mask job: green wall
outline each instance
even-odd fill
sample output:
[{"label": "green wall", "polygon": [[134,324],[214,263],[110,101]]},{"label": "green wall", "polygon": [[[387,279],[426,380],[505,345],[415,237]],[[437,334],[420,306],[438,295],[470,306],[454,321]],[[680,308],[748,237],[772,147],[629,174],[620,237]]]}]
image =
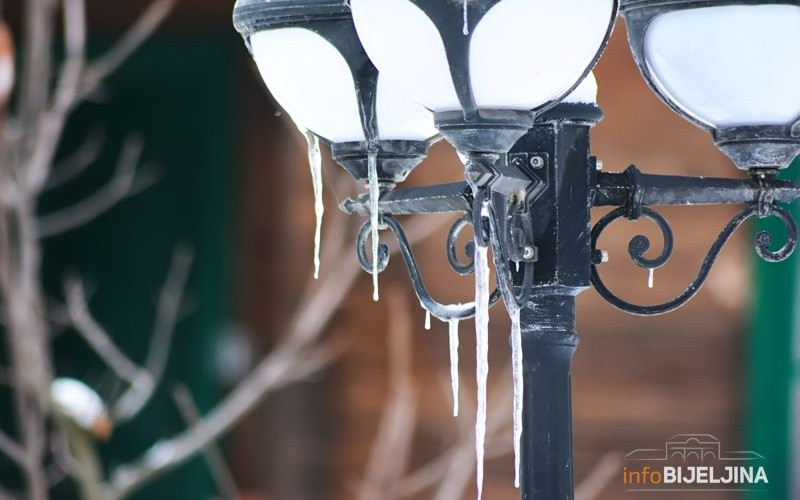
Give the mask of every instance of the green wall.
[{"label": "green wall", "polygon": [[[800,257],[797,252],[785,262],[774,264],[764,262],[756,258],[755,272],[754,305],[751,330],[745,350],[748,378],[746,418],[746,441],[748,448],[766,457],[770,483],[766,492],[751,493],[748,497],[754,500],[790,500],[792,456],[800,450],[792,450],[793,422],[795,418],[792,407],[793,395],[800,387],[797,350],[800,328]],[[775,231],[776,245],[784,242],[785,231],[773,220],[758,221],[756,230],[771,229]],[[800,180],[800,160],[782,176],[788,179]],[[796,204],[793,211],[796,218],[800,216]]]}]

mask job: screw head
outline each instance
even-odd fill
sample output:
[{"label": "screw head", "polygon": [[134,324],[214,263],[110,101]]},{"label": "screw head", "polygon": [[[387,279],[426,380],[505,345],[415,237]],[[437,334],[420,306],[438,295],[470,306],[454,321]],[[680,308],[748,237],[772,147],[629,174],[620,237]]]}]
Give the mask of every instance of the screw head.
[{"label": "screw head", "polygon": [[523,249],[523,258],[526,260],[530,260],[534,258],[535,256],[535,250],[531,247],[528,246]]},{"label": "screw head", "polygon": [[543,167],[545,162],[543,157],[536,155],[535,155],[530,158],[530,163],[531,167],[535,169],[539,169]]}]

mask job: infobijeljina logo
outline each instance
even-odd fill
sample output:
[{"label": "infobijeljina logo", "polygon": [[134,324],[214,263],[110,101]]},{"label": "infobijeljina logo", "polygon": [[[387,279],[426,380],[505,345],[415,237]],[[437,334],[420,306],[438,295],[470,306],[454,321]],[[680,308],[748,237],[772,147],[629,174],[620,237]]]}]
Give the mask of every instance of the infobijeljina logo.
[{"label": "infobijeljina logo", "polygon": [[767,489],[769,482],[764,456],[752,451],[723,451],[719,439],[707,434],[678,434],[667,440],[663,448],[634,450],[625,456],[625,465],[623,469],[623,483],[627,491],[682,491],[686,492],[733,491],[762,491]]}]

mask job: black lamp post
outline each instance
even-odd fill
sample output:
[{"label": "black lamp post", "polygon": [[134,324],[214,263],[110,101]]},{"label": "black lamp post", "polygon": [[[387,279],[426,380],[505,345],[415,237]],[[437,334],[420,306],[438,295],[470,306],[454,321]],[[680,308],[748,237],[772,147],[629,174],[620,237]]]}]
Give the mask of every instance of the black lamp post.
[{"label": "black lamp post", "polygon": [[[444,321],[475,317],[479,340],[485,318],[481,302],[496,303],[501,297],[520,327],[512,335],[521,392],[514,408],[522,408],[519,475],[522,498],[529,500],[572,500],[571,359],[578,342],[575,326],[575,297],[591,285],[616,308],[638,315],[663,314],[684,305],[699,291],[721,249],[735,230],[748,218],[775,216],[785,224],[788,236],[785,246],[773,251],[771,235],[760,232],[755,239],[757,253],[768,261],[781,261],[791,254],[797,243],[797,225],[781,205],[800,198],[800,187],[774,176],[800,152],[800,91],[780,88],[797,101],[798,114],[791,118],[743,84],[726,90],[741,99],[732,109],[703,94],[713,74],[681,74],[681,41],[669,47],[670,33],[677,28],[688,39],[705,36],[706,47],[722,51],[728,45],[725,30],[694,30],[699,15],[701,21],[718,12],[724,25],[744,16],[758,23],[800,14],[799,2],[629,0],[622,2],[636,59],[649,83],[669,105],[683,116],[711,131],[721,149],[752,175],[746,180],[647,175],[632,166],[622,173],[600,173],[590,150],[590,129],[603,117],[600,108],[579,90],[607,43],[618,7],[614,0],[557,0],[536,2],[511,0],[350,0],[357,33],[372,61],[402,89],[433,112],[437,129],[464,157],[466,182],[415,188],[383,189],[377,202],[378,223],[396,236],[417,297],[431,314]],[[668,223],[654,205],[742,204],[746,206],[719,234],[695,279],[683,293],[666,303],[646,306],[630,303],[616,296],[602,281],[598,268],[607,259],[598,242],[604,229],[618,219],[651,218],[662,231],[665,246],[656,257],[649,256],[650,241],[639,234],[629,243],[629,255],[638,267],[652,270],[663,266],[673,254],[673,236]],[[486,247],[492,245],[498,288],[491,294],[478,293],[477,304],[453,305],[438,303],[428,292],[397,215],[443,212],[462,213],[447,237],[447,254],[452,268],[459,274],[482,274]],[[239,0],[235,13],[237,27],[249,41],[253,34],[290,19],[294,26],[313,30],[334,11],[337,22],[352,26],[345,1]],[[374,216],[363,227],[357,240],[358,260],[367,272],[382,271],[388,264],[387,253],[368,252],[368,238],[375,225],[375,199],[367,194],[341,204],[345,212]],[[463,263],[457,258],[456,241],[460,232],[470,223],[475,230],[474,259]],[[524,29],[534,20],[550,44],[534,44]],[[617,207],[591,228],[591,209],[600,206]],[[362,49],[352,31],[334,45]],[[772,38],[760,37],[746,49],[761,54]],[[562,34],[567,26],[572,39],[555,41],[546,34]],[[361,170],[342,162],[359,180]],[[479,351],[479,380],[485,376]],[[365,147],[371,146],[367,127]],[[719,72],[727,71],[722,57]],[[334,144],[334,155],[344,146]]]}]

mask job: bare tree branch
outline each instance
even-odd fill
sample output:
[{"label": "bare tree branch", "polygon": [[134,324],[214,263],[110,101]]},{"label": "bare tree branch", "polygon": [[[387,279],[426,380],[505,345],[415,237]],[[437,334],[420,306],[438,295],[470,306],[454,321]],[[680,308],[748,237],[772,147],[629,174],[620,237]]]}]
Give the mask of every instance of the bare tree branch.
[{"label": "bare tree branch", "polygon": [[623,459],[621,455],[617,453],[608,453],[603,456],[583,481],[576,486],[575,493],[575,500],[593,500],[600,495],[614,477],[620,472]]},{"label": "bare tree branch", "polygon": [[396,482],[406,473],[413,441],[416,416],[416,395],[412,375],[412,338],[413,328],[410,321],[408,301],[402,291],[392,290],[388,297],[389,323],[389,396],[374,444],[369,462],[357,496],[361,500],[372,500],[378,498],[389,500],[396,498],[392,493]]},{"label": "bare tree branch", "polygon": [[82,173],[93,163],[97,160],[102,152],[105,141],[105,133],[99,130],[95,130],[90,133],[88,137],[79,148],[68,157],[53,167],[44,188],[46,190],[50,190],[55,189],[65,184],[78,176]]},{"label": "bare tree branch", "polygon": [[0,500],[22,500],[22,497],[13,494],[4,489],[5,488],[0,487]]},{"label": "bare tree branch", "polygon": [[111,370],[120,378],[132,384],[139,378],[142,370],[125,355],[116,345],[107,333],[92,316],[89,310],[83,285],[79,278],[73,276],[66,279],[64,287],[66,303],[69,316],[75,329]]},{"label": "bare tree branch", "polygon": [[[213,478],[216,483],[220,493],[226,500],[235,500],[240,498],[236,484],[232,474],[225,461],[223,454],[216,445],[212,442],[203,447],[202,452],[209,469]],[[173,392],[173,398],[181,414],[183,419],[187,425],[195,425],[201,417],[191,394],[186,386],[179,384],[174,387]]]},{"label": "bare tree branch", "polygon": [[[49,404],[49,391],[54,378],[52,365],[51,326],[47,322],[46,298],[41,285],[41,236],[78,226],[117,202],[121,192],[132,193],[142,184],[125,171],[105,190],[86,201],[37,224],[36,207],[51,171],[53,160],[69,115],[81,101],[131,53],[166,14],[158,11],[174,3],[158,0],[119,44],[87,71],[86,56],[87,29],[85,0],[26,0],[23,4],[22,67],[14,116],[2,136],[0,174],[0,290],[8,334],[20,447],[24,455],[20,468],[24,476],[25,497],[29,500],[48,500],[49,494],[44,462],[48,439],[47,423],[52,422],[71,442],[81,469],[81,477],[77,478],[87,500],[99,500],[104,486],[94,444],[88,435],[70,434],[58,411]],[[131,378],[138,368],[123,355],[89,313],[84,294],[80,292],[72,321],[85,327],[79,330],[101,356],[118,361],[113,367]],[[60,10],[63,20],[64,63],[54,72],[53,55],[56,15]],[[76,167],[62,174],[56,183],[79,173],[83,167]]]},{"label": "bare tree branch", "polygon": [[81,93],[83,97],[94,92],[97,88],[108,76],[116,71],[158,28],[176,5],[177,0],[157,0],[150,4],[138,19],[112,48],[101,57],[89,65],[85,72],[82,83]]},{"label": "bare tree branch", "polygon": [[137,175],[137,168],[143,148],[143,144],[139,138],[133,137],[125,141],[117,168],[112,178],[103,188],[72,206],[51,214],[40,216],[37,226],[37,233],[40,238],[45,238],[64,233],[86,224],[115,206],[121,201],[140,192],[155,182],[154,176],[148,175]]},{"label": "bare tree branch", "polygon": [[[440,500],[461,500],[474,473],[476,457],[475,453],[473,425],[474,421],[463,417],[469,414],[474,414],[474,408],[463,390],[460,404],[463,410],[458,427],[460,434],[459,440],[448,449],[412,473],[401,479],[395,484],[394,498],[412,497],[429,488],[438,484],[438,488],[433,498]],[[510,383],[505,379],[492,386],[489,392],[490,396],[489,407],[498,410],[488,413],[486,440],[487,450],[493,450],[492,457],[502,456],[512,451],[512,440],[504,439],[510,425],[511,407],[513,392]],[[510,364],[503,370],[510,371]]]},{"label": "bare tree branch", "polygon": [[45,183],[68,115],[78,100],[78,92],[85,62],[86,42],[87,37],[85,0],[63,0],[65,61],[59,74],[51,108],[41,117],[37,140],[25,173],[25,187],[37,193]]},{"label": "bare tree branch", "polygon": [[[310,281],[305,297],[296,313],[286,336],[232,392],[214,409],[195,425],[176,436],[156,443],[142,456],[132,463],[118,467],[111,475],[110,500],[123,499],[145,484],[162,474],[182,464],[201,450],[203,446],[221,436],[257,406],[268,394],[294,381],[297,360],[303,358],[316,343],[327,324],[358,277],[360,269],[351,254],[349,243],[341,249],[336,259],[337,265],[319,281]],[[411,242],[416,242],[434,233],[447,218],[426,217],[410,220],[408,235]]]},{"label": "bare tree branch", "polygon": [[19,465],[24,464],[25,460],[25,452],[23,448],[4,432],[0,428],[0,452],[2,452]]},{"label": "bare tree branch", "polygon": [[185,293],[187,284],[193,261],[193,251],[187,246],[181,245],[174,251],[167,278],[159,294],[155,324],[146,361],[140,376],[141,382],[135,383],[117,400],[112,409],[112,417],[118,422],[124,422],[136,416],[150,400],[164,373],[166,366]]}]

